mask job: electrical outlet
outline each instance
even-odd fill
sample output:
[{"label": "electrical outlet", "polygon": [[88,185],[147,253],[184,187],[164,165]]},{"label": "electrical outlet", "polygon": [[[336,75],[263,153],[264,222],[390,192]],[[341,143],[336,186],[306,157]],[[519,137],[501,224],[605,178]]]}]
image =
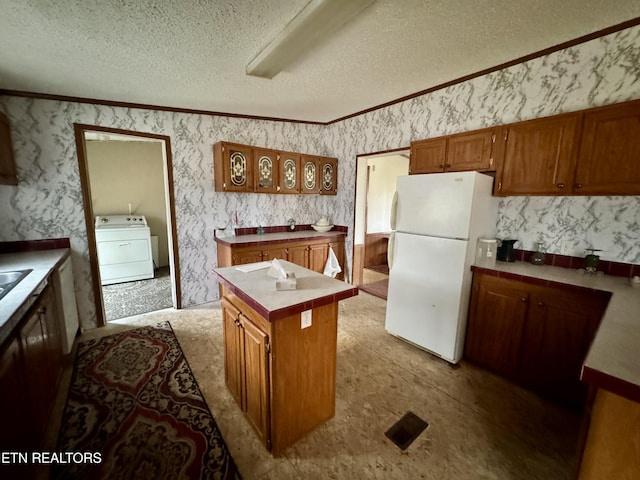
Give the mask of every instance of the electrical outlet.
[{"label": "electrical outlet", "polygon": [[306,310],[301,313],[301,329],[304,329],[312,326],[312,310]]},{"label": "electrical outlet", "polygon": [[561,240],[561,255],[569,256],[571,254],[573,246],[571,241],[567,240],[563,240],[562,242]]}]

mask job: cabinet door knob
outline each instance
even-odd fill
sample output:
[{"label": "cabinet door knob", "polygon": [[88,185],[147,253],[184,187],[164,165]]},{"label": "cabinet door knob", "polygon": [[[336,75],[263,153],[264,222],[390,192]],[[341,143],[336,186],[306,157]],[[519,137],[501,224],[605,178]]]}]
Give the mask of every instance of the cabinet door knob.
[{"label": "cabinet door knob", "polygon": [[525,303],[527,302],[527,298],[526,297],[522,297],[521,300],[521,302]]},{"label": "cabinet door knob", "polygon": [[580,183],[576,183],[575,186],[575,188],[582,188],[582,184]]},{"label": "cabinet door knob", "polygon": [[542,307],[545,306],[543,302],[541,301],[539,301],[538,304],[538,306]]},{"label": "cabinet door knob", "polygon": [[563,187],[564,189],[565,185],[564,183],[561,183],[557,184],[557,187],[562,189]]},{"label": "cabinet door knob", "polygon": [[445,164],[445,168],[450,168],[451,166],[451,164]]},{"label": "cabinet door knob", "polygon": [[439,163],[438,168],[444,168],[444,164],[440,164]]}]

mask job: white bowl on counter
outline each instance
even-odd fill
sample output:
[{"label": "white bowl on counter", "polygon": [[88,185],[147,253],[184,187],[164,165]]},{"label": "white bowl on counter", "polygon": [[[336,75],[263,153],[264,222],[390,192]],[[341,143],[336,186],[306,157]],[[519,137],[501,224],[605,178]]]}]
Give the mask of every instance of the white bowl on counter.
[{"label": "white bowl on counter", "polygon": [[315,231],[323,233],[326,232],[330,231],[333,227],[335,225],[331,224],[322,225],[316,224],[312,224],[311,226]]}]

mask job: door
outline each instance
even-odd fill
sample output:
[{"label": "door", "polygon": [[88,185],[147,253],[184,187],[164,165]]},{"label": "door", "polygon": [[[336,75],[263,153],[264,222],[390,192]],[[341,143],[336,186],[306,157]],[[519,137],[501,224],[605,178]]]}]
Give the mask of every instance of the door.
[{"label": "door", "polygon": [[438,174],[400,176],[397,180],[397,194],[395,204],[395,230],[401,232],[452,238],[468,239],[470,223],[472,203],[476,178],[479,174],[475,172],[461,172]]},{"label": "door", "polygon": [[521,376],[523,383],[551,398],[558,400],[566,404],[580,408],[584,403],[588,387],[579,380],[583,362],[604,310],[606,302],[601,302],[587,295],[549,289],[543,291],[532,295],[528,318],[524,336],[522,352],[522,369]]},{"label": "door", "polygon": [[280,189],[278,183],[279,179],[278,170],[278,155],[276,151],[271,150],[254,148],[253,151],[254,187],[255,192],[268,193],[277,193]]},{"label": "door", "polygon": [[478,171],[495,170],[495,165],[493,155],[493,148],[496,138],[496,129],[491,128],[453,135],[448,138],[446,171],[450,172],[455,171]]},{"label": "door", "polygon": [[463,353],[457,348],[458,336],[465,333],[459,331],[462,315],[466,316],[467,311],[461,313],[462,287],[465,271],[466,241],[407,234],[395,232],[389,283],[385,326],[386,330],[441,356],[451,362],[457,362]]},{"label": "door", "polygon": [[301,171],[302,175],[302,180],[301,185],[302,189],[302,193],[315,194],[320,192],[319,158],[306,155],[301,155],[301,163],[302,167]]},{"label": "door", "polygon": [[497,176],[496,193],[501,195],[570,194],[575,162],[577,132],[581,114],[570,114],[532,120],[505,127],[504,146],[504,155],[501,169]]},{"label": "door", "polygon": [[329,245],[325,243],[321,244],[313,244],[309,245],[308,256],[309,254],[309,269],[319,273],[323,273],[326,262],[328,257],[328,253]]},{"label": "door", "polygon": [[320,160],[321,191],[320,189],[320,194],[337,195],[337,159],[322,157]]},{"label": "door", "polygon": [[514,379],[518,375],[520,351],[529,302],[529,293],[527,287],[521,283],[488,275],[476,274],[473,281],[472,296],[465,345],[465,357],[496,372]]},{"label": "door", "polygon": [[299,154],[284,152],[279,152],[279,184],[281,193],[301,193],[301,188],[300,184],[301,180],[301,176],[300,172],[301,168],[301,162]]},{"label": "door", "polygon": [[245,376],[245,398],[243,408],[249,421],[258,434],[262,442],[266,444],[266,440],[270,438],[269,431],[269,368],[268,335],[259,329],[244,315],[240,314],[240,323],[243,332]]},{"label": "door", "polygon": [[584,195],[601,194],[622,195],[640,195],[640,101],[621,104],[585,113],[583,131],[574,187],[574,193]]},{"label": "door", "polygon": [[239,321],[240,311],[224,298],[221,298],[224,341],[225,382],[236,402],[242,407],[243,389],[243,384],[244,378],[242,360],[244,356],[242,336],[242,331],[239,326]]},{"label": "door", "polygon": [[300,246],[292,247],[287,248],[287,260],[295,264],[303,267],[308,268],[309,263],[308,256],[308,252],[309,248],[308,245],[304,245]]},{"label": "door", "polygon": [[445,168],[445,159],[447,151],[447,140],[445,136],[441,138],[429,139],[411,143],[411,150],[409,171],[410,175],[421,174],[436,173],[443,172]]}]

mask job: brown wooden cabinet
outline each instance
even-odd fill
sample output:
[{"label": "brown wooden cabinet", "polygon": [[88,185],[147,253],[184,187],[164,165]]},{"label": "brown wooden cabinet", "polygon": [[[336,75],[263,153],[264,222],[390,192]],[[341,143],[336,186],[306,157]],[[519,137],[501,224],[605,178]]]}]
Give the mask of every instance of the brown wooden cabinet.
[{"label": "brown wooden cabinet", "polygon": [[485,171],[496,170],[494,157],[496,153],[494,146],[498,136],[499,128],[497,127],[456,134],[448,137],[446,171]]},{"label": "brown wooden cabinet", "polygon": [[409,171],[410,174],[418,174],[439,173],[444,171],[445,167],[446,152],[447,146],[447,140],[445,136],[440,138],[429,139],[413,142],[411,144],[411,149]]},{"label": "brown wooden cabinet", "polygon": [[268,334],[263,331],[226,298],[222,297],[221,301],[222,307],[225,353],[225,382],[249,422],[262,442],[270,445],[269,418],[269,359],[270,351]]},{"label": "brown wooden cabinet", "polygon": [[11,185],[17,185],[18,183],[17,173],[11,137],[10,126],[8,118],[4,113],[0,112],[0,184]]},{"label": "brown wooden cabinet", "polygon": [[258,148],[253,148],[254,191],[258,193],[276,193],[280,190],[279,181],[279,155],[277,151]]},{"label": "brown wooden cabinet", "polygon": [[319,166],[320,162],[318,157],[307,155],[301,155],[301,193],[312,194],[316,194],[320,192],[320,183]]},{"label": "brown wooden cabinet", "polygon": [[579,381],[582,364],[600,321],[607,303],[602,297],[592,297],[588,295],[548,288],[534,292],[531,298],[521,351],[522,357],[520,377],[523,383],[550,398],[578,407],[582,405],[587,393],[587,385]]},{"label": "brown wooden cabinet", "polygon": [[525,121],[503,127],[502,147],[504,151],[501,163],[496,175],[495,194],[500,195],[547,195],[570,194],[573,180],[581,115],[576,113]]},{"label": "brown wooden cabinet", "polygon": [[337,195],[337,167],[338,169],[337,158],[321,157],[319,162],[320,186],[320,193],[327,195]]},{"label": "brown wooden cabinet", "polygon": [[301,163],[300,154],[287,152],[280,152],[279,157],[279,163],[280,193],[301,193]]},{"label": "brown wooden cabinet", "polygon": [[243,145],[224,142],[219,142],[214,145],[214,185],[216,191],[225,192],[251,192],[254,190],[253,177],[253,151],[251,147]]},{"label": "brown wooden cabinet", "polygon": [[494,153],[494,147],[499,127],[495,127],[414,142],[411,143],[410,174],[417,174],[438,173],[452,171],[487,171],[495,169]]},{"label": "brown wooden cabinet", "polygon": [[580,380],[581,366],[608,302],[608,296],[547,287],[476,272],[474,276],[465,347],[465,357],[540,393],[549,398],[576,408],[582,408],[586,397],[586,387]]},{"label": "brown wooden cabinet", "polygon": [[530,294],[526,285],[519,282],[486,275],[475,274],[473,279],[471,308],[465,347],[465,357],[509,378],[515,378],[518,372],[520,348],[525,324]]},{"label": "brown wooden cabinet", "polygon": [[214,183],[215,191],[224,192],[287,193],[324,194],[337,195],[337,175],[338,167],[336,158],[324,157],[288,152],[283,152],[270,149],[226,142],[218,142],[213,146]]},{"label": "brown wooden cabinet", "polygon": [[582,133],[573,189],[573,193],[581,195],[640,195],[640,100],[595,109],[585,112]]}]

